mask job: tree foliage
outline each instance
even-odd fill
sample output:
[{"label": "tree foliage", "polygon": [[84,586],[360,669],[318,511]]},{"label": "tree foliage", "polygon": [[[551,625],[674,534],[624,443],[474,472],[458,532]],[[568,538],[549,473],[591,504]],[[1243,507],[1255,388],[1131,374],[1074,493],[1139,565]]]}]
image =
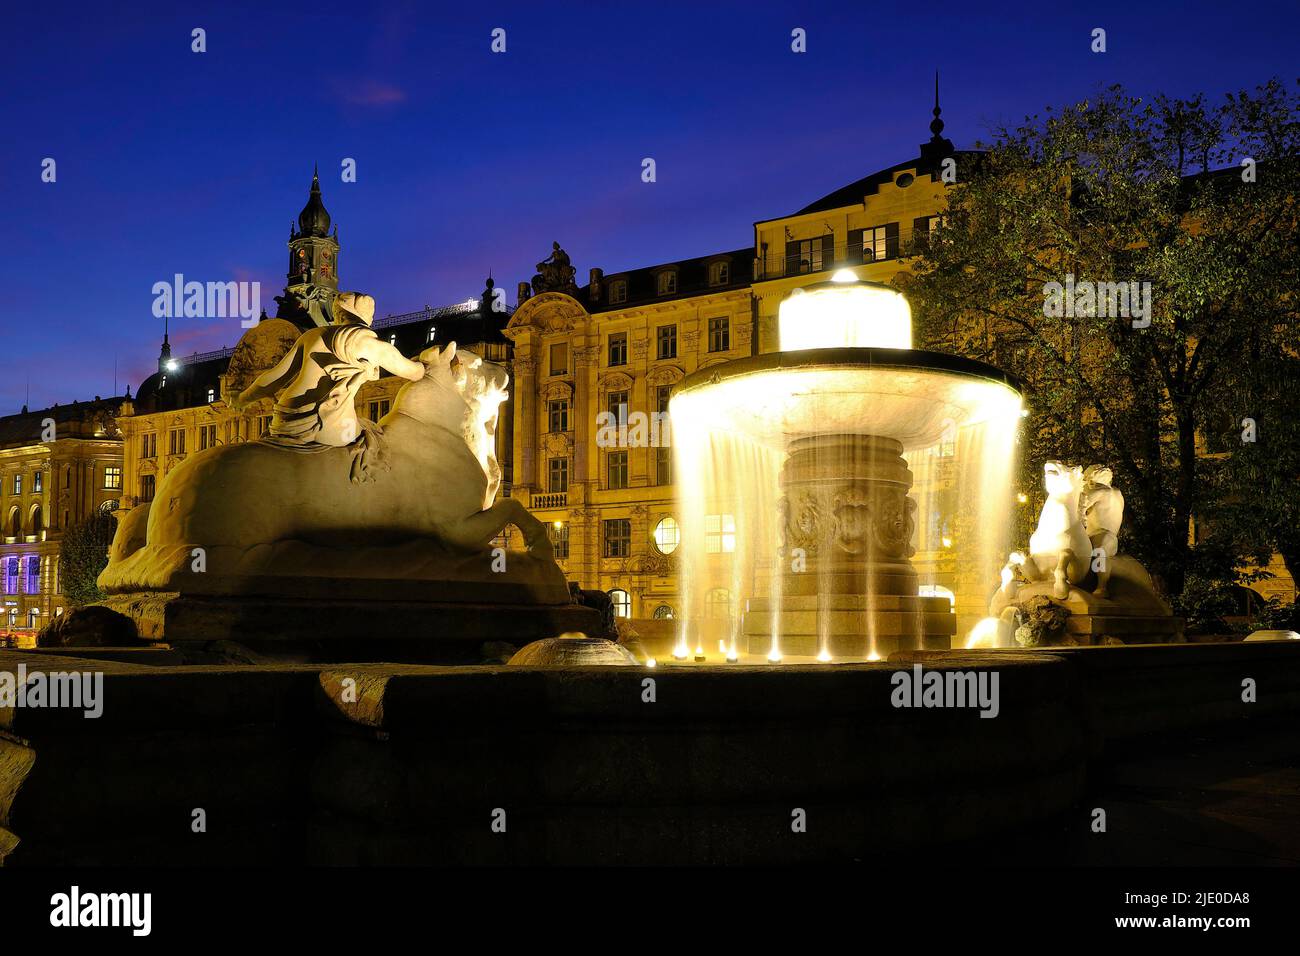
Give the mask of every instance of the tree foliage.
[{"label": "tree foliage", "polygon": [[[1030,413],[1022,444],[1022,491],[1039,490],[1044,460],[1110,464],[1128,501],[1121,547],[1140,558],[1175,601],[1192,575],[1204,573],[1189,534],[1193,519],[1217,518],[1226,532],[1215,542],[1216,572],[1229,575],[1246,552],[1283,546],[1300,514],[1300,425],[1286,406],[1300,390],[1291,358],[1300,353],[1296,309],[1300,180],[1300,98],[1277,80],[1210,106],[1205,97],[1143,101],[1115,87],[1090,100],[996,131],[985,152],[964,162],[941,227],[911,275],[900,278],[916,312],[920,345],[990,361],[1023,379]],[[1068,274],[1077,282],[1150,282],[1150,324],[1095,306],[1069,318],[1047,315],[1048,283],[1066,283]],[[1229,463],[1205,459],[1208,438],[1238,434],[1246,417],[1255,417],[1269,442],[1245,447],[1237,435]]]},{"label": "tree foliage", "polygon": [[60,579],[63,593],[71,607],[79,607],[104,599],[105,595],[95,581],[108,563],[108,552],[115,532],[116,522],[110,513],[97,512],[86,520],[69,528],[63,536],[59,558]]}]

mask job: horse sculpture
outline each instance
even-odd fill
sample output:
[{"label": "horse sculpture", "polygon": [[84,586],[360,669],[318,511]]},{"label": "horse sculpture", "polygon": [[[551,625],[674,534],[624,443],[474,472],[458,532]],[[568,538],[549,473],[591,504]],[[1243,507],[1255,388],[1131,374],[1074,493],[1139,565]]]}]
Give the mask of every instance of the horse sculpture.
[{"label": "horse sculpture", "polygon": [[[349,446],[286,447],[273,439],[223,445],[193,454],[165,476],[152,503],[140,505],[121,520],[100,584],[107,592],[180,591],[215,594],[242,593],[275,577],[291,590],[293,577],[438,579],[439,569],[454,565],[490,580],[486,558],[493,540],[511,523],[522,531],[532,567],[566,594],[545,527],[512,497],[492,503],[502,476],[493,451],[498,408],[506,396],[506,371],[470,353],[457,353],[454,342],[443,350],[433,346],[419,355],[425,375],[403,385],[389,414]],[[355,481],[364,438],[368,441],[363,481]]]},{"label": "horse sculpture", "polygon": [[1080,498],[1084,485],[1083,468],[1069,467],[1058,461],[1049,461],[1044,464],[1044,483],[1048,496],[1043,506],[1036,529],[1030,539],[1029,553],[1013,552],[1001,574],[1002,590],[1009,598],[1013,598],[1020,582],[1036,582],[1052,577],[1054,581],[1052,597],[1062,601],[1068,597],[1070,584],[1080,585],[1091,568],[1092,544],[1086,532],[1080,509]]}]

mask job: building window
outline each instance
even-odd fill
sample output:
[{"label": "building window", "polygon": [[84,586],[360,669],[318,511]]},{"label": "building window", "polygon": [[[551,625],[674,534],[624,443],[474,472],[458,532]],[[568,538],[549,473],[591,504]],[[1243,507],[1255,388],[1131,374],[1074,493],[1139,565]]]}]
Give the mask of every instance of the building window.
[{"label": "building window", "polygon": [[609,591],[608,593],[612,603],[614,615],[620,618],[626,618],[630,617],[630,606],[631,608],[630,596],[627,591],[615,588]]},{"label": "building window", "polygon": [[668,269],[657,274],[657,294],[662,296],[677,293],[677,271],[674,269]]},{"label": "building window", "polygon": [[624,489],[628,487],[628,454],[626,450],[607,452],[607,489],[612,490]]},{"label": "building window", "polygon": [[568,343],[558,343],[550,346],[550,375],[560,375],[567,373]]},{"label": "building window", "polygon": [[673,608],[668,605],[660,605],[655,608],[652,617],[657,620],[671,620],[675,618],[675,613]]},{"label": "building window", "polygon": [[13,488],[12,493],[15,495],[21,495],[23,482],[22,481],[23,476],[20,474],[15,474],[13,477]]},{"label": "building window", "polygon": [[104,479],[103,488],[109,490],[120,490],[122,486],[122,471],[121,467],[113,466],[106,466],[104,469]]},{"label": "building window", "polygon": [[142,441],[142,458],[155,458],[157,454],[157,433],[150,433],[141,435]]},{"label": "building window", "polygon": [[626,302],[627,298],[627,281],[624,279],[612,280],[609,285],[609,304],[620,304]]},{"label": "building window", "polygon": [[630,556],[631,528],[630,518],[617,518],[603,520],[603,553],[605,558],[625,558]]},{"label": "building window", "polygon": [[18,556],[10,556],[4,559],[4,593],[9,594],[18,594],[19,560]]},{"label": "building window", "polygon": [[675,519],[669,516],[664,516],[655,526],[652,537],[656,548],[663,554],[667,555],[673,553],[680,543],[680,529]]},{"label": "building window", "polygon": [[141,475],[140,484],[140,491],[139,500],[142,502],[149,502],[154,499],[156,483],[156,476],[151,474]]},{"label": "building window", "polygon": [[731,594],[726,588],[713,588],[707,592],[705,602],[705,617],[711,619],[726,619],[731,617]]},{"label": "building window", "polygon": [[880,226],[863,230],[862,249],[862,258],[864,262],[880,261],[897,258],[899,250],[899,238],[898,223],[890,223]]},{"label": "building window", "polygon": [[203,425],[199,427],[199,449],[203,450],[217,446],[217,427],[214,423],[209,425]]},{"label": "building window", "polygon": [[734,553],[736,541],[734,516],[729,514],[716,514],[705,516],[705,535],[706,553],[712,554],[723,553]]},{"label": "building window", "polygon": [[568,559],[570,554],[569,545],[569,526],[562,523],[553,523],[547,527],[552,546],[554,559],[561,560]]},{"label": "building window", "polygon": [[728,351],[730,347],[729,330],[729,317],[709,318],[708,325],[708,352],[721,352]]},{"label": "building window", "polygon": [[548,404],[548,432],[567,432],[569,428],[569,402],[567,398],[550,400]]},{"label": "building window", "polygon": [[672,385],[663,385],[655,387],[655,394],[656,412],[661,415],[668,413],[672,390]]},{"label": "building window", "polygon": [[207,391],[207,402],[210,404],[216,401],[216,390],[213,388],[209,388]]},{"label": "building window", "polygon": [[628,390],[617,390],[608,392],[607,399],[607,409],[617,422],[625,422],[628,416],[629,394]]},{"label": "building window", "polygon": [[655,468],[655,484],[661,486],[672,484],[671,448],[666,446],[658,446],[654,448]]},{"label": "building window", "polygon": [[169,454],[174,455],[185,454],[185,432],[180,429],[175,429],[170,431],[169,436]]},{"label": "building window", "polygon": [[924,217],[917,217],[913,220],[912,241],[912,254],[923,254],[929,251],[932,238],[939,221],[939,216],[926,216]]},{"label": "building window", "polygon": [[378,422],[389,413],[391,405],[390,400],[384,399],[369,402],[368,407],[369,420],[373,422]]},{"label": "building window", "polygon": [[729,284],[729,262],[725,261],[719,261],[711,264],[709,268],[709,282],[710,286],[717,286]]},{"label": "building window", "polygon": [[567,457],[549,459],[548,476],[548,492],[553,493],[567,493],[568,487],[569,461]]},{"label": "building window", "polygon": [[33,473],[33,491],[39,493],[43,491],[43,472],[38,470]]},{"label": "building window", "polygon": [[661,360],[675,358],[677,354],[677,325],[658,326],[656,337],[657,341],[657,358]]},{"label": "building window", "polygon": [[38,505],[33,508],[31,515],[29,532],[38,538],[44,532],[43,513],[42,508]]},{"label": "building window", "polygon": [[796,241],[794,245],[795,269],[800,275],[820,271],[827,266],[826,260],[828,252],[827,247],[833,245],[833,237],[829,236],[825,239],[821,237]]},{"label": "building window", "polygon": [[608,339],[608,366],[622,366],[627,364],[627,332],[611,333]]},{"label": "building window", "polygon": [[35,595],[40,593],[40,580],[41,560],[39,555],[28,555],[25,560],[26,578],[24,587],[25,593]]}]

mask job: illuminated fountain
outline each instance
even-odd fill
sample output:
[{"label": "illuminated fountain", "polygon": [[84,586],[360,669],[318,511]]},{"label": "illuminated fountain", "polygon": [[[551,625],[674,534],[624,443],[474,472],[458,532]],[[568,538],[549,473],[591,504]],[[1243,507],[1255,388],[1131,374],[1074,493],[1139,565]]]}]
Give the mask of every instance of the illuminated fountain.
[{"label": "illuminated fountain", "polygon": [[779,308],[780,350],[703,369],[685,378],[670,401],[683,534],[681,545],[684,607],[673,657],[761,661],[882,659],[897,650],[950,647],[961,613],[982,617],[988,589],[1008,550],[1021,397],[1012,379],[994,367],[964,358],[912,349],[910,310],[903,295],[842,270],[833,280],[795,291]]}]

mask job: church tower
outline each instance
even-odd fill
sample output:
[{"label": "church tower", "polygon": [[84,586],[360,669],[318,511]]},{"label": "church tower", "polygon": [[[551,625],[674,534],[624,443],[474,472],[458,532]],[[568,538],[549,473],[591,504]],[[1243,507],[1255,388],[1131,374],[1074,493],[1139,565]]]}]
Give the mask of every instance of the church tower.
[{"label": "church tower", "polygon": [[291,227],[289,243],[289,264],[285,294],[274,299],[278,303],[277,318],[287,319],[304,328],[329,324],[332,320],[332,303],[338,291],[338,260],[339,246],[337,228],[330,234],[331,219],[322,201],[318,172],[314,169],[309,199],[297,218],[297,228]]}]

